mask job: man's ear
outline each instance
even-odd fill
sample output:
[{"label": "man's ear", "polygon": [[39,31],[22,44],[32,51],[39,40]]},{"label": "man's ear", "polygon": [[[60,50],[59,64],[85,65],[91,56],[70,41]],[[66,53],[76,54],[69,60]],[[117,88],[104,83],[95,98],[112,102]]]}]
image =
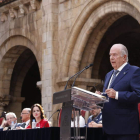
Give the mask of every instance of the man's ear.
[{"label": "man's ear", "polygon": [[124,61],[126,61],[127,57],[127,55],[122,56],[124,57]]}]

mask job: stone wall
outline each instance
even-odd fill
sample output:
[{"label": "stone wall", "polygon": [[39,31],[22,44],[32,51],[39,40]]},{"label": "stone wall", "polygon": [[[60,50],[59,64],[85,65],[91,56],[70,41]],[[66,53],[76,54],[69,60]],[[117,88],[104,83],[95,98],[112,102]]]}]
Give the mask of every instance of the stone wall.
[{"label": "stone wall", "polygon": [[[53,105],[52,99],[53,93],[64,89],[64,86],[69,77],[85,67],[85,66],[94,62],[94,69],[91,68],[87,70],[77,78],[76,86],[89,90],[91,89],[86,87],[95,84],[101,83],[101,79],[99,79],[99,67],[103,56],[104,48],[100,55],[94,59],[100,42],[105,33],[112,24],[120,18],[126,15],[130,15],[140,23],[140,4],[139,0],[76,0],[41,0],[43,1],[35,0],[18,0],[0,8],[0,82],[0,95],[5,96],[9,95],[11,78],[15,64],[20,56],[27,48],[31,50],[37,61],[40,70],[41,80],[36,84],[40,87],[42,95],[42,104],[45,111],[45,115],[49,118],[54,111],[61,107],[61,105]],[[21,103],[25,99],[20,97],[21,88],[24,77],[29,67],[16,79],[23,79],[15,85],[15,91],[11,97],[3,99],[3,101],[11,101],[10,111],[20,114]],[[56,115],[54,115],[52,120],[54,125],[57,125]],[[16,110],[15,106],[19,106]],[[70,85],[73,82],[69,82]]]}]

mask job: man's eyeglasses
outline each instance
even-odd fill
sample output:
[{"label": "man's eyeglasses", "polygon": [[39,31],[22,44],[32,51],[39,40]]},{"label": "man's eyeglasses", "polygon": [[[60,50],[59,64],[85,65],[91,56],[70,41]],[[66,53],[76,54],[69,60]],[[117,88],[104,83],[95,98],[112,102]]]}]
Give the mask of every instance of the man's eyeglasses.
[{"label": "man's eyeglasses", "polygon": [[28,113],[21,113],[21,115],[26,114],[30,114]]},{"label": "man's eyeglasses", "polygon": [[10,120],[14,119],[16,117],[11,117],[6,119],[7,121]]}]

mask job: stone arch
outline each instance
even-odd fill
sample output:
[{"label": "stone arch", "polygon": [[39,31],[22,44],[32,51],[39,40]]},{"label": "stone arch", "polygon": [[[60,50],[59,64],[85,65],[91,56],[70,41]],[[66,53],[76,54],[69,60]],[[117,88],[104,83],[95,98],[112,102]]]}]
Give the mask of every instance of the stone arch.
[{"label": "stone arch", "polygon": [[[37,53],[37,51],[34,46],[32,42],[26,38],[22,36],[13,36],[9,38],[1,45],[0,50],[0,82],[0,95],[9,95],[10,89],[10,83],[13,71],[15,64],[17,61],[19,57],[25,50],[29,48],[33,53],[37,60],[37,62],[41,61]],[[41,72],[41,67],[42,66],[38,65],[40,70]]]},{"label": "stone arch", "polygon": [[112,67],[109,60],[109,57],[107,57],[111,46],[116,43],[120,43],[124,44],[127,48],[129,53],[129,63],[132,65],[140,66],[139,64],[140,60],[138,56],[140,55],[139,52],[139,48],[140,40],[139,42],[140,30],[140,25],[136,19],[129,15],[125,15],[127,16],[124,16],[115,21],[108,29],[105,33],[100,42],[98,46],[94,60],[94,69],[92,69],[92,78],[99,78],[103,80],[104,80],[106,73],[112,69]]},{"label": "stone arch", "polygon": [[10,89],[10,95],[17,97],[20,97],[21,95],[21,91],[24,79],[26,75],[29,70],[33,65],[36,61],[35,57],[32,52],[31,50],[27,49],[20,55],[20,57],[17,61],[14,68],[11,80]]},{"label": "stone arch", "polygon": [[[102,37],[105,32],[110,25],[119,18],[125,15],[126,14],[130,15],[134,18],[140,23],[139,13],[138,9],[138,5],[136,5],[137,0],[130,4],[130,2],[126,0],[122,1],[107,1],[109,0],[101,1],[96,0],[91,2],[84,8],[84,9],[81,14],[78,18],[68,38],[67,45],[65,49],[63,62],[61,64],[61,72],[64,74],[59,76],[64,77],[69,76],[80,70],[78,69],[84,66],[80,65],[83,53],[84,50],[90,35],[93,33],[93,30],[96,31],[95,34],[97,34],[96,39],[93,45],[92,46],[95,50],[94,49],[95,52]],[[107,22],[105,22],[101,25],[100,22],[104,20],[106,18],[110,18],[111,23]],[[89,78],[91,75],[91,70],[87,70],[86,78]],[[98,26],[98,29],[100,25],[101,26],[103,27],[100,27],[102,29],[101,32],[97,32],[96,29]],[[93,62],[94,58],[91,59],[89,57],[87,63]],[[105,29],[103,26],[105,25]],[[90,50],[89,53],[90,55]]]},{"label": "stone arch", "polygon": [[[115,14],[111,14],[106,17],[100,21],[98,25],[92,32],[86,44],[86,46],[83,50],[83,54],[80,62],[80,69],[84,68],[87,64],[93,63],[94,61],[98,46],[102,38],[107,30],[110,26],[111,25],[117,20],[123,16],[127,14],[123,13],[113,13]],[[102,58],[102,54],[103,55],[106,48],[104,47],[102,47],[102,49],[100,53],[97,54],[99,55],[97,60],[97,62],[96,60],[93,66],[93,70],[91,69],[89,69],[80,75],[81,77],[86,78],[91,78],[91,72],[94,71],[94,74],[97,75],[99,67],[98,64],[99,66],[101,59],[100,61],[98,60]]]}]

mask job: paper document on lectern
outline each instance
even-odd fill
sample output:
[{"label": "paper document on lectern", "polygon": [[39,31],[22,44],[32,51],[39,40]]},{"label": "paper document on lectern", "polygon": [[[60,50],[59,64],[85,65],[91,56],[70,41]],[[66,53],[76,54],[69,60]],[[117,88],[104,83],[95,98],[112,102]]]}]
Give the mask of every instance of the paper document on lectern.
[{"label": "paper document on lectern", "polygon": [[81,109],[87,111],[91,110],[95,108],[100,107],[99,104],[101,104],[107,102],[108,102],[108,98],[107,100],[106,97],[92,92],[76,87],[72,87],[71,97],[71,101],[72,100],[74,101],[73,106],[76,108]]}]

